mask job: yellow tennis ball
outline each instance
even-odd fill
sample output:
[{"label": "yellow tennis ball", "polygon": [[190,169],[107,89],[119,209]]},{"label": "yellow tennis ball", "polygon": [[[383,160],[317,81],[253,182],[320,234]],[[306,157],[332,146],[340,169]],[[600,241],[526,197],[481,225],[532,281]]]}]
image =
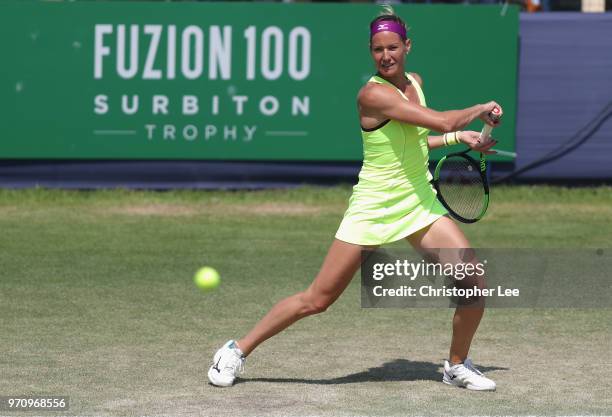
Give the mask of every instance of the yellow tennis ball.
[{"label": "yellow tennis ball", "polygon": [[213,267],[206,266],[199,269],[196,273],[194,279],[195,285],[199,288],[204,291],[210,291],[216,289],[220,284],[220,275]]}]

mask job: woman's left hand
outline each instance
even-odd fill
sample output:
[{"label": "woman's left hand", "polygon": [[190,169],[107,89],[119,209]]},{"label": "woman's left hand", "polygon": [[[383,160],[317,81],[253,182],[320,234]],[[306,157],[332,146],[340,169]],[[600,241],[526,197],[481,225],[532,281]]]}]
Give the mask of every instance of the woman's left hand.
[{"label": "woman's left hand", "polygon": [[495,154],[495,151],[490,151],[491,148],[497,144],[496,140],[490,137],[487,140],[483,141],[480,140],[480,132],[472,131],[462,131],[458,133],[458,138],[460,142],[470,147],[472,150],[486,154]]}]

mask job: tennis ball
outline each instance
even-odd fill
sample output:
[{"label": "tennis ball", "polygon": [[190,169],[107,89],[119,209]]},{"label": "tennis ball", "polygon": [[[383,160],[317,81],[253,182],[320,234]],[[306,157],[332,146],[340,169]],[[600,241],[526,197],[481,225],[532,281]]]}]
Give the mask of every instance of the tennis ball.
[{"label": "tennis ball", "polygon": [[207,266],[201,268],[195,273],[194,280],[195,285],[199,288],[204,291],[210,291],[216,289],[220,284],[220,275],[214,268]]}]

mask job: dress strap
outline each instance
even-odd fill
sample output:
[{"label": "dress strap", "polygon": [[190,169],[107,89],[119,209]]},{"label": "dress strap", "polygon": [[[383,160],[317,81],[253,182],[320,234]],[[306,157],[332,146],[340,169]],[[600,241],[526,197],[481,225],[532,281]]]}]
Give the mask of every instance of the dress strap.
[{"label": "dress strap", "polygon": [[406,76],[411,82],[414,85],[418,95],[420,104],[421,106],[426,107],[426,102],[424,94],[421,87],[419,83],[413,76],[406,72]]}]

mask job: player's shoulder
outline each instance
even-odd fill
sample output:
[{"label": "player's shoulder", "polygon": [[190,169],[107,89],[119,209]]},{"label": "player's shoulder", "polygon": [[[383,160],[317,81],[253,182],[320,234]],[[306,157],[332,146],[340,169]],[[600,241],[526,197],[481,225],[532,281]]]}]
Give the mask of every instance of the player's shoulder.
[{"label": "player's shoulder", "polygon": [[423,81],[421,76],[417,73],[412,72],[410,73],[409,73],[418,83],[421,86],[423,86]]},{"label": "player's shoulder", "polygon": [[368,82],[361,88],[359,92],[357,97],[359,104],[367,106],[371,106],[381,102],[388,98],[389,94],[393,94],[394,90],[387,85],[373,82]]}]

